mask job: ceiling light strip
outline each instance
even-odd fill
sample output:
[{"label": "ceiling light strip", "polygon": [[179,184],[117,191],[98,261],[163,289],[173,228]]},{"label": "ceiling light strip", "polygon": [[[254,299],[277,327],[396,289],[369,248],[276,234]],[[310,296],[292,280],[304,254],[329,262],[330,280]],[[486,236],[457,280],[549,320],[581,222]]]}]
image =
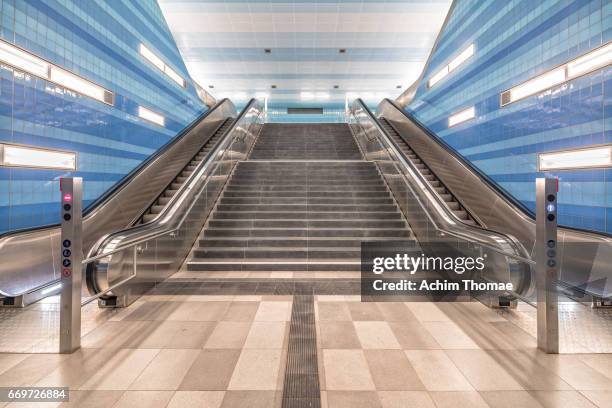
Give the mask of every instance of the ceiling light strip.
[{"label": "ceiling light strip", "polygon": [[500,95],[500,104],[502,107],[536,94],[542,92],[576,78],[612,64],[612,42],[589,52],[564,64],[503,92]]},{"label": "ceiling light strip", "polygon": [[428,84],[428,88],[432,87],[439,82],[473,56],[475,52],[475,47],[473,43],[466,48],[462,51],[446,65],[430,77]]},{"label": "ceiling light strip", "polygon": [[7,144],[0,144],[0,166],[61,170],[69,170],[73,171],[77,169],[77,153],[31,146]]},{"label": "ceiling light strip", "polygon": [[141,42],[139,46],[139,51],[140,55],[144,57],[148,61],[164,73],[181,87],[186,88],[186,82],[184,78],[169,66],[159,57],[152,51]]},{"label": "ceiling light strip", "polygon": [[83,95],[107,104],[112,106],[114,97],[112,92],[80,76],[68,71],[10,43],[0,40],[0,61],[17,69],[36,76]]},{"label": "ceiling light strip", "polygon": [[607,168],[612,167],[612,145],[601,145],[589,147],[567,150],[539,153],[538,156],[538,171],[567,170],[592,169],[595,168]]}]

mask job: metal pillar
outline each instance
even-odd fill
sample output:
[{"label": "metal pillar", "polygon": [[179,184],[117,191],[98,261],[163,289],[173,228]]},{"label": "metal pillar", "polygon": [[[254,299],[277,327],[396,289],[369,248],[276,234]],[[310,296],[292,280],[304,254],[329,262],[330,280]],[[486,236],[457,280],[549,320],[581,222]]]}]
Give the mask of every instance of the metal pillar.
[{"label": "metal pillar", "polygon": [[71,353],[80,348],[81,324],[81,297],[82,263],[83,256],[82,249],[82,178],[60,178],[61,202],[61,245],[60,250],[61,292],[60,325],[60,353]]},{"label": "metal pillar", "polygon": [[537,336],[538,348],[548,353],[559,353],[558,295],[557,289],[558,273],[558,263],[557,254],[558,250],[557,231],[557,204],[558,178],[537,178],[536,183],[536,276],[537,300]]}]

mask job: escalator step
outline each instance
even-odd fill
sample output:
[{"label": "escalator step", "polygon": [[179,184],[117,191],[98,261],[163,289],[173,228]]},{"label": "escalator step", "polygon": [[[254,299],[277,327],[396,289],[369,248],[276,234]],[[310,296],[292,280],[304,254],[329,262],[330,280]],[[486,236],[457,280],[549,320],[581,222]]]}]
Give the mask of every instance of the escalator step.
[{"label": "escalator step", "polygon": [[163,210],[164,206],[162,205],[153,205],[150,210],[150,213],[153,214],[158,214]]}]

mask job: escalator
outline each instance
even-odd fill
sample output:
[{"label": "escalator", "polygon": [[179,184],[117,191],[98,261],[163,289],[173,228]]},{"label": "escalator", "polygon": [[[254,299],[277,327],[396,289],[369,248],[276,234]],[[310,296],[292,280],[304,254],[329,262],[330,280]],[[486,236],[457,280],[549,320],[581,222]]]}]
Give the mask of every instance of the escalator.
[{"label": "escalator", "polygon": [[[456,152],[441,139],[393,101],[384,99],[379,105],[375,116],[379,127],[386,137],[393,140],[411,159],[416,159],[436,177],[434,181],[439,181],[478,225],[491,231],[495,231],[510,237],[522,247],[526,258],[535,259],[535,219],[533,213],[478,169]],[[611,270],[609,266],[612,262],[612,237],[606,234],[560,226],[558,233],[559,285],[570,296],[595,303],[612,298],[612,287]]]},{"label": "escalator", "polygon": [[[231,127],[232,121],[237,115],[236,109],[231,101],[224,99],[204,113],[107,192],[84,210],[83,227],[83,246],[85,253],[101,239],[108,234],[139,222],[146,221],[165,202],[168,195],[167,188],[178,187],[190,170],[190,166],[204,157]],[[0,236],[0,305],[15,306],[24,306],[46,296],[57,294],[60,271],[55,251],[59,251],[60,230],[59,224],[26,230],[11,232]]]},{"label": "escalator", "polygon": [[234,118],[227,118],[219,127],[210,139],[206,142],[202,148],[172,181],[158,198],[153,205],[148,208],[136,224],[143,224],[152,221],[170,201],[171,199],[194,171],[210,153],[224,135],[230,128],[234,122]]},{"label": "escalator", "polygon": [[[403,174],[405,164],[384,155],[388,150],[380,145],[384,134],[373,128],[373,117],[354,112],[357,124],[260,124],[264,114],[259,103],[252,101],[234,124],[235,135],[225,139],[208,159],[192,170],[191,189],[179,188],[170,201],[145,223],[118,231],[105,237],[89,254],[95,261],[87,271],[87,285],[92,295],[103,293],[99,303],[103,306],[118,306],[130,304],[147,289],[181,270],[196,282],[220,276],[238,276],[237,281],[244,283],[273,275],[291,279],[346,279],[357,284],[361,267],[361,246],[364,241],[411,242],[407,251],[425,252],[432,255],[442,247],[443,255],[474,256],[488,254],[491,272],[485,278],[498,282],[515,281],[520,291],[526,291],[531,281],[529,263],[510,239],[466,222],[457,223],[440,235],[439,220],[460,215],[440,206],[441,195],[422,196],[436,204],[418,202],[424,189],[414,191]],[[419,172],[417,176],[424,180],[427,175]],[[439,217],[434,213],[440,210],[445,213]]]},{"label": "escalator", "polygon": [[385,118],[381,117],[379,119],[383,128],[407,158],[411,161],[424,177],[428,183],[440,196],[448,207],[463,222],[470,225],[477,225],[473,215],[471,215],[459,201],[456,196],[452,194],[449,190],[435,174],[411,148],[393,127]]}]

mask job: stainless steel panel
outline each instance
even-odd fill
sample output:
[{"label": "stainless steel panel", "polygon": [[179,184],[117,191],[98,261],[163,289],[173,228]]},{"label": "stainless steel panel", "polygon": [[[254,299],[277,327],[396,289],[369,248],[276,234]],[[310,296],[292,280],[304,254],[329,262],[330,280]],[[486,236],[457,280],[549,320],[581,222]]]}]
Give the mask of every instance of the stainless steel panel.
[{"label": "stainless steel panel", "polygon": [[[208,113],[205,118],[178,139],[159,156],[150,162],[117,191],[99,205],[84,218],[83,233],[83,248],[86,253],[100,238],[109,233],[124,228],[132,223],[141,213],[161,192],[211,136],[222,122],[229,117],[237,117],[237,111],[230,100],[224,100]],[[60,230],[58,226],[10,234],[0,239],[0,296],[14,297],[31,292],[60,278],[60,271],[57,266],[57,252]]]},{"label": "stainless steel panel", "polygon": [[92,295],[102,292],[119,282],[128,278],[135,273],[135,277],[126,284],[114,289],[102,299],[101,304],[112,306],[126,306],[156,283],[162,281],[180,268],[203,227],[236,163],[246,158],[256,139],[262,126],[263,110],[258,101],[252,100],[223,139],[205,160],[201,162],[157,217],[149,223],[139,225],[106,235],[90,250],[89,257],[97,260],[91,263],[87,270],[88,289]]},{"label": "stainless steel panel", "polygon": [[[523,245],[531,258],[535,260],[535,221],[514,203],[506,198],[459,157],[451,153],[416,124],[389,100],[383,100],[378,107],[376,116],[385,117],[404,138],[411,147],[436,174],[447,188],[463,202],[484,224],[487,229],[512,237]],[[559,232],[559,243],[560,283],[576,290],[576,293],[585,292],[597,297],[612,298],[612,238],[600,234],[560,227]]]}]

